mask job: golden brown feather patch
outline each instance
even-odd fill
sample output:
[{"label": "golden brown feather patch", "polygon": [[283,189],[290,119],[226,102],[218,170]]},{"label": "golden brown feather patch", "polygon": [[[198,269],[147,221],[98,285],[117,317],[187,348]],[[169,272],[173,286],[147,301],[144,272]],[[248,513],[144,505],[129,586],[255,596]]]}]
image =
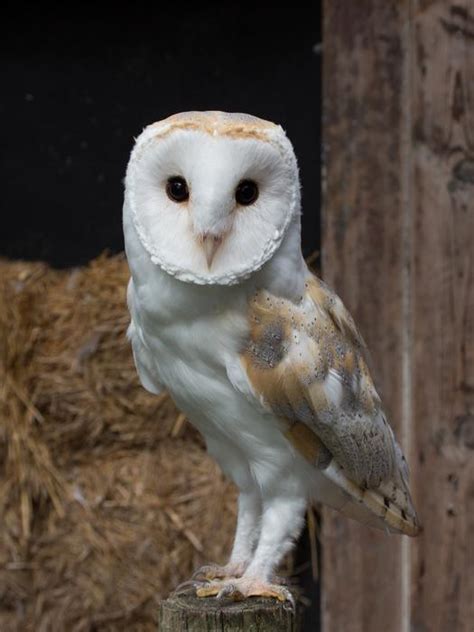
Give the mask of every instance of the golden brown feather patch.
[{"label": "golden brown feather patch", "polygon": [[[325,472],[356,501],[360,502],[392,528],[412,535],[418,530],[416,516],[409,496],[404,465],[400,462],[401,454],[385,417],[364,356],[365,346],[353,320],[338,297],[314,276],[307,280],[305,294],[298,303],[276,297],[264,290],[259,291],[250,299],[249,312],[250,335],[240,357],[254,392],[274,414],[287,422],[286,437],[304,458]],[[391,497],[387,497],[387,489],[391,490]]]}]

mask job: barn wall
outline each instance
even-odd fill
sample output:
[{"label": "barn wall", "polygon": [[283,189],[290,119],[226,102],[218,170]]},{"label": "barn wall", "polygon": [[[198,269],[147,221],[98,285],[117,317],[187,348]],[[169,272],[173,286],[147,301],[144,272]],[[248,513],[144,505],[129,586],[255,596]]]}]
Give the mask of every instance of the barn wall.
[{"label": "barn wall", "polygon": [[323,272],[353,313],[371,350],[373,368],[389,417],[411,463],[414,496],[425,531],[416,541],[369,531],[327,511],[323,522],[323,632],[371,630],[402,631],[471,630],[474,619],[474,413],[474,61],[474,2],[365,1],[356,3],[333,0],[324,4],[323,108],[325,160],[323,222]]}]

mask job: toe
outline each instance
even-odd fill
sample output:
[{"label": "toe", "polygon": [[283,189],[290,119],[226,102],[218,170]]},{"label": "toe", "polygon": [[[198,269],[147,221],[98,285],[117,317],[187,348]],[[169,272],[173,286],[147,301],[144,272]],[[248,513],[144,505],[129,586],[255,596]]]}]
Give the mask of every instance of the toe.
[{"label": "toe", "polygon": [[206,582],[199,581],[191,579],[181,583],[173,590],[173,595],[178,595],[193,591],[195,591],[202,586],[206,585]]},{"label": "toe", "polygon": [[274,598],[278,600],[283,602],[287,600],[287,593],[289,592],[286,588],[276,585],[269,584],[265,586],[258,586],[254,588],[249,590],[249,596],[257,596],[269,598]]},{"label": "toe", "polygon": [[227,597],[231,598],[236,601],[242,600],[246,597],[239,591],[237,586],[233,583],[226,583],[220,590],[216,598],[223,599]]},{"label": "toe", "polygon": [[205,565],[200,568],[192,575],[192,579],[204,579],[210,581],[220,579],[233,578],[240,577],[244,571],[244,567],[242,565],[228,564],[224,566],[220,566],[215,564],[208,564],[210,565]]},{"label": "toe", "polygon": [[220,567],[216,565],[204,565],[194,572],[191,579],[200,579],[198,578],[204,579],[211,580],[218,577],[219,573]]},{"label": "toe", "polygon": [[203,597],[201,598],[216,596],[220,593],[223,588],[223,582],[212,582],[208,584],[203,584],[197,588],[196,593],[197,597]]},{"label": "toe", "polygon": [[293,610],[294,612],[296,607],[295,600],[293,595],[289,589],[283,586],[278,586],[278,590],[276,595],[275,595],[278,600],[282,602],[288,602],[290,603]]},{"label": "toe", "polygon": [[265,584],[263,585],[257,585],[249,594],[249,596],[259,596],[267,598],[273,598],[283,603],[285,602],[289,602],[294,612],[296,606],[294,597],[290,590],[287,587],[275,584]]}]

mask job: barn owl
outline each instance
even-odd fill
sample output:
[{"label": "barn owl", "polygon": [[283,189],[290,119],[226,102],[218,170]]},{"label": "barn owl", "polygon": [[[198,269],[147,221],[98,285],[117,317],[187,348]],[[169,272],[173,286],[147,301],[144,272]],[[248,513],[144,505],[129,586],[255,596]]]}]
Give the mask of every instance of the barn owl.
[{"label": "barn owl", "polygon": [[218,112],[192,112],[175,115],[147,127],[135,142],[125,177],[124,230],[127,257],[131,273],[127,296],[131,322],[128,332],[139,377],[145,389],[156,394],[167,388],[177,405],[204,436],[208,451],[239,488],[237,529],[230,559],[225,566],[207,565],[193,577],[197,595],[240,598],[265,596],[291,601],[290,591],[275,577],[275,570],[301,531],[307,504],[317,500],[364,524],[414,536],[420,529],[408,488],[408,466],[388,422],[367,367],[364,344],[354,322],[338,296],[310,272],[302,256],[300,241],[300,188],[296,158],[291,144],[280,126],[249,115]]}]

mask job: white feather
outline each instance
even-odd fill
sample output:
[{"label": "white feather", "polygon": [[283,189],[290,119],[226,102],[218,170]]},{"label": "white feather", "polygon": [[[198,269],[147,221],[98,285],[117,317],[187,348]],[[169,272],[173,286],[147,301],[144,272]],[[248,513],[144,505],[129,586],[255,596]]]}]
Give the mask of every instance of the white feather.
[{"label": "white feather", "polygon": [[[203,284],[213,283],[226,285],[239,282],[263,266],[280,246],[293,217],[299,213],[299,185],[295,158],[290,144],[280,127],[267,131],[268,141],[237,138],[180,128],[171,134],[164,134],[160,126],[154,125],[147,128],[138,139],[127,169],[124,213],[131,216],[140,241],[154,263],[180,280]],[[208,270],[205,257],[196,237],[204,233],[222,233],[226,235],[224,247],[220,248],[213,265],[212,270]],[[240,180],[252,177],[259,185],[260,191],[258,199],[251,209],[237,207],[235,200],[235,190]],[[191,193],[188,204],[178,205],[166,196],[166,183],[168,178],[177,175],[185,177]],[[169,122],[163,124],[165,132],[169,132]]]},{"label": "white feather", "polygon": [[336,371],[330,369],[327,376],[324,381],[323,386],[324,391],[327,399],[329,403],[335,406],[339,406],[342,400],[343,390],[343,386],[340,378]]}]

